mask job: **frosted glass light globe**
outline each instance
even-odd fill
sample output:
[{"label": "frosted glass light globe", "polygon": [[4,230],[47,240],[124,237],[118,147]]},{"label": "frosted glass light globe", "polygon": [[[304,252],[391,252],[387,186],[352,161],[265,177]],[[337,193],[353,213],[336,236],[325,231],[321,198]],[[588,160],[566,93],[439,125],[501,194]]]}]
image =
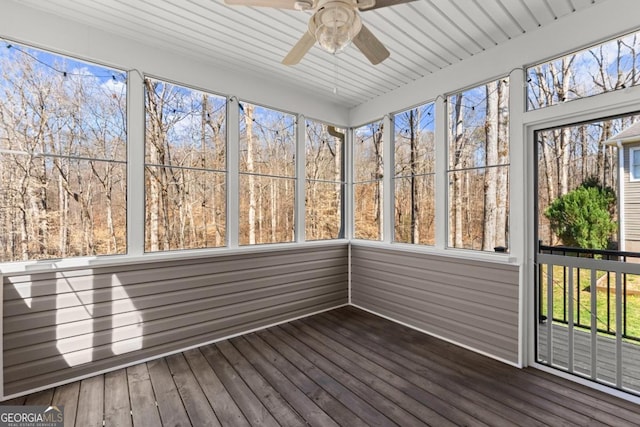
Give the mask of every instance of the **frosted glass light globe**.
[{"label": "frosted glass light globe", "polygon": [[341,3],[327,5],[316,15],[316,26],[315,37],[321,47],[325,50],[331,53],[337,53],[343,50],[361,30],[362,24],[359,16],[353,9],[342,7]]}]

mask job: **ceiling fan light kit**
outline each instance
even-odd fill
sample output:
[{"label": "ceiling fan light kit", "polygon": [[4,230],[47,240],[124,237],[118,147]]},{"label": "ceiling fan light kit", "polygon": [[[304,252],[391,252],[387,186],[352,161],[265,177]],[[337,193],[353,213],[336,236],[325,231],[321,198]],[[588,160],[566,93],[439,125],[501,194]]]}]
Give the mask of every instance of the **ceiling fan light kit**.
[{"label": "ceiling fan light kit", "polygon": [[294,2],[294,9],[300,11],[304,11],[313,9],[313,1],[311,0],[299,0]]},{"label": "ceiling fan light kit", "polygon": [[412,1],[414,0],[224,0],[227,5],[235,6],[239,5],[285,9],[291,9],[301,11],[313,10],[314,12],[309,21],[307,30],[281,62],[286,65],[294,65],[298,63],[317,41],[322,49],[332,54],[339,53],[352,42],[372,64],[376,65],[391,55],[385,47],[361,21],[359,11],[376,9]]},{"label": "ceiling fan light kit", "polygon": [[360,31],[362,27],[362,23],[360,18],[355,9],[349,5],[340,1],[328,1],[317,11],[309,22],[309,30],[315,37],[319,45],[328,52],[333,54],[341,52],[344,48],[350,44]]}]

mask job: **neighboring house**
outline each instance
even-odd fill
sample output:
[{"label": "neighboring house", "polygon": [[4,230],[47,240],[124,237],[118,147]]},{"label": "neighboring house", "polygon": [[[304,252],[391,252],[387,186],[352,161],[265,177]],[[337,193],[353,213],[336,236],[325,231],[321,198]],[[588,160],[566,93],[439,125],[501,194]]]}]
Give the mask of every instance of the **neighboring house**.
[{"label": "neighboring house", "polygon": [[620,251],[640,252],[640,122],[637,122],[605,142],[605,144],[618,147],[619,151],[619,187],[618,191],[620,247]]}]

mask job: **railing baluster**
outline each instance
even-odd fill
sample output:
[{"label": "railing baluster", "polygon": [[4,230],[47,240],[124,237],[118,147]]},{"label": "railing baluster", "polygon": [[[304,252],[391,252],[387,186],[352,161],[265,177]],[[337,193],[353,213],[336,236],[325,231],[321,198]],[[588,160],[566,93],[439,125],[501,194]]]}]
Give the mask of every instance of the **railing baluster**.
[{"label": "railing baluster", "polygon": [[[573,311],[574,309],[573,299],[571,296],[568,301],[569,310],[568,311],[568,368],[569,372],[573,372],[574,370],[574,319],[573,321],[574,315]],[[570,295],[573,295],[574,283],[574,269],[569,267],[569,276],[568,278]]]},{"label": "railing baluster", "polygon": [[[625,272],[624,276],[623,289],[623,336],[627,338],[628,338],[627,325],[627,275]],[[624,262],[626,262],[627,258],[628,257],[624,256]]]},{"label": "railing baluster", "polygon": [[567,303],[567,268],[565,265],[563,268],[563,288],[562,301],[563,317],[563,321],[567,323],[567,309],[566,311]]},{"label": "railing baluster", "polygon": [[[539,263],[538,268],[539,271],[538,274],[538,322],[542,322],[543,318],[542,318],[544,310],[543,299],[543,289],[542,284],[544,283],[543,274],[543,265]],[[550,320],[552,319],[549,316],[546,317]]]},{"label": "railing baluster", "polygon": [[[607,299],[606,297],[607,303],[607,332],[609,333],[611,332],[610,323],[610,304],[611,306],[610,297],[611,289],[610,282],[611,272],[607,272]],[[618,283],[620,282],[615,282]]]},{"label": "railing baluster", "polygon": [[547,329],[547,360],[549,364],[553,364],[552,356],[553,328],[552,330],[553,320],[553,265],[549,264],[547,267],[547,321],[546,325]]},{"label": "railing baluster", "polygon": [[590,292],[591,300],[591,373],[592,379],[597,379],[597,334],[598,330],[597,321],[597,293],[596,284],[597,276],[595,268],[591,268],[591,275]]},{"label": "railing baluster", "polygon": [[580,270],[579,266],[577,269],[577,322],[578,326],[582,326],[580,318],[580,311],[581,304],[580,306],[581,290]]},{"label": "railing baluster", "polygon": [[618,388],[622,388],[622,362],[623,358],[622,351],[622,298],[623,290],[621,286],[621,273],[616,271],[616,282],[615,295],[616,311],[615,315],[616,333],[616,384]]}]

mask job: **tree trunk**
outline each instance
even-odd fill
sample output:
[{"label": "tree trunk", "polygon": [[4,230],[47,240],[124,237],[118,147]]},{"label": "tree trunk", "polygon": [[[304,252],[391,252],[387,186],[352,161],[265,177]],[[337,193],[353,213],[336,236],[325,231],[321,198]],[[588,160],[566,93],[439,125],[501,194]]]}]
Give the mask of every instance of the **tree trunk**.
[{"label": "tree trunk", "polygon": [[[462,227],[463,221],[462,181],[458,172],[454,172],[453,177],[453,192],[452,196],[453,212],[453,230],[450,230],[450,234],[453,233],[453,246],[457,248],[463,247],[463,231]],[[458,93],[454,107],[454,135],[453,135],[455,150],[452,154],[455,160],[454,164],[455,168],[460,166],[460,160],[462,157],[463,143],[462,103],[463,95]]]},{"label": "tree trunk", "polygon": [[177,239],[178,243],[177,247],[180,249],[184,249],[186,247],[187,243],[186,239],[187,235],[189,213],[188,210],[188,204],[186,182],[187,177],[184,169],[179,171],[180,179],[175,178],[175,172],[172,173],[174,186],[176,189],[178,205],[178,210],[179,216],[178,221],[179,227]]},{"label": "tree trunk", "polygon": [[112,190],[110,186],[106,198],[106,217],[109,234],[107,253],[118,253],[118,246],[114,223],[113,218],[113,209]]},{"label": "tree trunk", "polygon": [[559,195],[566,195],[569,191],[569,179],[570,153],[571,130],[568,126],[560,130],[560,144],[559,149],[560,149],[558,166],[559,168],[559,176],[560,180],[559,185]]},{"label": "tree trunk", "polygon": [[[570,128],[567,127],[560,130],[560,143],[558,155],[559,195],[565,195],[569,190],[570,143],[571,139]],[[551,72],[554,77],[554,85],[560,101],[564,101],[568,99],[571,87],[572,71],[572,65],[576,56],[567,58],[563,58],[561,62],[561,70],[557,70],[553,62],[549,64]]]},{"label": "tree trunk", "polygon": [[[206,169],[207,144],[206,146],[207,139],[206,132],[209,112],[208,101],[208,95],[202,93],[201,125],[201,149],[200,153],[201,167]],[[202,179],[201,184],[202,199],[201,206],[201,220],[202,240],[200,246],[208,247],[208,218],[207,218],[209,211],[207,204],[207,185],[206,180]],[[212,203],[211,209],[215,209],[216,207],[215,203]],[[213,216],[214,228],[215,230],[215,213]],[[192,222],[194,231],[195,233],[195,223]],[[214,184],[213,188],[215,188],[215,177],[213,180]]]},{"label": "tree trunk", "polygon": [[63,258],[67,256],[68,238],[68,219],[69,197],[67,192],[64,187],[63,178],[59,173],[58,175],[58,200],[60,212],[59,239],[58,245],[60,252],[60,256]]},{"label": "tree trunk", "polygon": [[419,132],[416,132],[420,119],[419,114],[415,108],[409,111],[410,135],[410,171],[411,175],[410,180],[410,204],[411,208],[410,231],[410,243],[419,243],[419,200],[417,192],[418,189],[416,184],[417,162],[417,151],[419,136]]},{"label": "tree trunk", "polygon": [[249,198],[248,221],[248,226],[249,244],[254,245],[256,242],[256,194],[254,170],[254,160],[253,125],[253,115],[254,107],[250,104],[244,104],[247,149],[246,162],[246,167],[248,175],[248,192]]},{"label": "tree trunk", "polygon": [[46,162],[45,157],[40,159],[41,167],[41,174],[38,178],[39,186],[35,192],[34,190],[32,204],[33,202],[34,216],[38,222],[38,252],[41,257],[46,258],[48,254],[49,229],[48,218],[47,184],[49,179],[47,175]]},{"label": "tree trunk", "polygon": [[492,166],[498,164],[498,106],[499,102],[497,82],[491,82],[486,84],[486,106],[485,129],[486,144],[485,159],[485,165],[490,167],[485,169],[484,180],[484,213],[482,245],[482,250],[489,251],[495,247],[496,238],[497,216],[497,196],[498,174],[497,168]]},{"label": "tree trunk", "polygon": [[[146,169],[148,184],[147,189],[149,200],[147,208],[148,212],[148,224],[147,224],[149,244],[149,250],[153,252],[159,251],[160,219],[160,187],[159,178],[160,172],[157,167],[151,166]],[[160,108],[156,100],[156,94],[154,85],[149,80],[145,80],[145,84],[147,96],[147,111],[151,116],[147,121],[147,125],[151,128],[147,130],[147,137],[151,140],[146,142],[146,147],[149,157],[149,162],[153,164],[159,164],[159,147],[161,135]]]},{"label": "tree trunk", "polygon": [[21,206],[19,207],[20,213],[20,237],[21,259],[26,262],[30,258],[28,242],[29,242],[28,223],[28,215],[26,207],[26,201],[27,195],[23,194]]},{"label": "tree trunk", "polygon": [[[500,168],[498,173],[497,194],[497,207],[496,228],[497,232],[495,245],[506,247],[508,243],[507,235],[509,218],[508,214],[509,210],[509,178],[510,174],[506,166]],[[498,164],[503,165],[509,164],[509,110],[508,106],[509,96],[509,85],[500,81],[498,89]]]},{"label": "tree trunk", "polygon": [[580,126],[580,135],[581,145],[580,143],[582,153],[581,172],[581,181],[583,181],[588,177],[589,173],[588,157],[587,154],[589,151],[589,142],[587,132],[587,126]]},{"label": "tree trunk", "polygon": [[607,140],[612,136],[611,133],[612,125],[610,121],[604,121],[599,138],[598,144],[600,153],[598,157],[602,159],[601,169],[598,177],[602,186],[612,186],[613,183],[611,177],[612,172],[615,172],[615,169],[611,163],[611,158],[608,147],[602,143]]},{"label": "tree trunk", "polygon": [[384,176],[383,164],[382,142],[383,136],[383,127],[382,124],[373,136],[374,148],[376,159],[377,168],[376,171],[376,183],[374,201],[376,222],[378,223],[378,239],[383,239],[384,219],[383,215],[384,209],[382,197],[383,197],[383,174]]},{"label": "tree trunk", "polygon": [[[219,207],[217,198],[218,190],[217,191],[218,186],[216,186],[213,191],[213,195],[212,198],[213,202],[213,206],[212,210],[214,221],[213,219],[213,224],[215,231],[215,237],[216,247],[223,246],[223,237],[221,229],[224,229],[226,221],[226,213],[222,213],[225,215],[225,223],[222,222],[218,216],[220,212],[225,212]],[[221,203],[226,211],[226,202]],[[220,178],[217,174],[215,182]],[[224,199],[226,195],[226,191],[222,198]]]},{"label": "tree trunk", "polygon": [[[271,177],[270,194],[270,211],[271,233],[271,242],[273,243],[277,242],[279,237],[283,238],[286,236],[278,236],[277,219],[277,204],[276,179]],[[288,212],[282,212],[287,216]],[[284,232],[288,233],[288,230]]]},{"label": "tree trunk", "polygon": [[162,216],[161,216],[164,233],[162,235],[163,250],[167,251],[171,249],[171,237],[176,238],[173,235],[175,231],[170,220],[169,208],[170,204],[168,189],[168,172],[167,168],[163,167],[159,170],[161,181],[160,180],[161,188],[160,194],[161,198],[161,210]]}]

